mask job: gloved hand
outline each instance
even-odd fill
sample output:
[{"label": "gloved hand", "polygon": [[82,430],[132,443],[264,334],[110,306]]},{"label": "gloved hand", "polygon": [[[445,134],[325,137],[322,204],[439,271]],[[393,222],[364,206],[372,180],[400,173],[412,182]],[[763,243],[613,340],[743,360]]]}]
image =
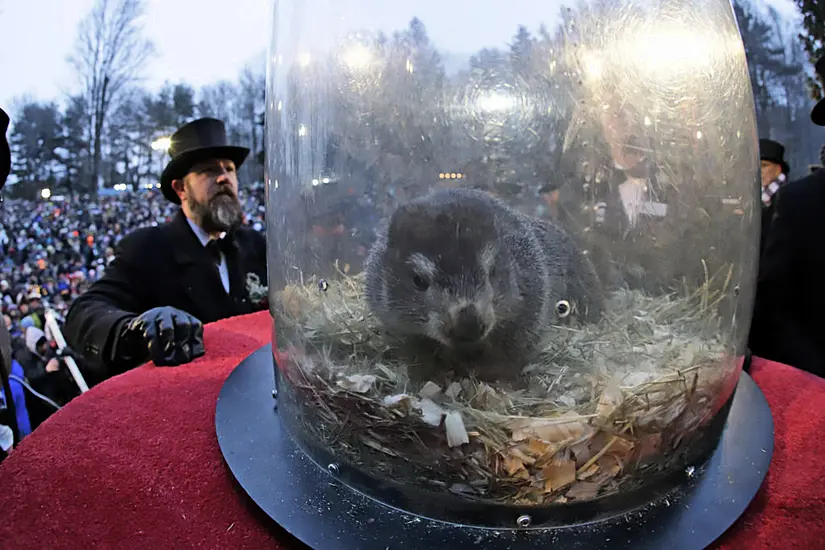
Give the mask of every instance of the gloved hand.
[{"label": "gloved hand", "polygon": [[190,314],[176,308],[166,306],[151,309],[128,321],[121,331],[118,348],[122,347],[123,355],[145,356],[147,350],[149,359],[159,366],[175,366],[187,363],[205,354],[202,322]]}]

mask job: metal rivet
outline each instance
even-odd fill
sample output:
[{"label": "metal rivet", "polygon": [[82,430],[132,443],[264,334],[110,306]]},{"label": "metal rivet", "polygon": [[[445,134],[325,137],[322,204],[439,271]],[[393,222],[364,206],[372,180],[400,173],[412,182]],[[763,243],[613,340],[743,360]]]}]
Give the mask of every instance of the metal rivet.
[{"label": "metal rivet", "polygon": [[530,526],[532,521],[531,516],[527,515],[522,515],[520,516],[519,516],[516,522],[519,528],[526,528]]},{"label": "metal rivet", "polygon": [[335,475],[339,474],[339,468],[338,464],[334,463],[330,463],[327,468],[330,474]]},{"label": "metal rivet", "polygon": [[273,398],[277,398],[278,396],[278,391],[277,389],[273,389],[272,392],[272,396]]}]

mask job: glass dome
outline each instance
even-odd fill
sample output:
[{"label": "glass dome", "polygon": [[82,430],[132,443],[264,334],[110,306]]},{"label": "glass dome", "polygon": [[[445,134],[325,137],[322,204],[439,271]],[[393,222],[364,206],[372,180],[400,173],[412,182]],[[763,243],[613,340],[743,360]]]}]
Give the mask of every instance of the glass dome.
[{"label": "glass dome", "polygon": [[572,505],[637,494],[685,472],[698,472],[717,443],[741,369],[753,298],[758,244],[758,139],[744,50],[729,0],[629,0],[473,2],[419,0],[415,2],[284,0],[277,2],[269,62],[267,111],[269,286],[280,413],[292,436],[310,456],[368,492],[390,486],[402,509],[423,510],[437,500],[442,511],[467,505],[568,509]]}]

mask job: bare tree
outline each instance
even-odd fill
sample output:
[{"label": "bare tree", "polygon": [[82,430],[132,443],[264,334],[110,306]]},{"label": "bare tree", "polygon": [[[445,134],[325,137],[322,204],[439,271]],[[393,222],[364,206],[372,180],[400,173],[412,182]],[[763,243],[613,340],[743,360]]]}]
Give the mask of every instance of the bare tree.
[{"label": "bare tree", "polygon": [[101,169],[102,144],[106,118],[118,96],[125,86],[136,80],[145,62],[154,51],[152,43],[143,37],[140,21],[145,9],[145,0],[97,0],[92,10],[80,24],[74,53],[69,59],[76,69],[84,87],[84,93],[88,108],[88,120],[92,159],[91,174],[94,188],[97,188]]}]

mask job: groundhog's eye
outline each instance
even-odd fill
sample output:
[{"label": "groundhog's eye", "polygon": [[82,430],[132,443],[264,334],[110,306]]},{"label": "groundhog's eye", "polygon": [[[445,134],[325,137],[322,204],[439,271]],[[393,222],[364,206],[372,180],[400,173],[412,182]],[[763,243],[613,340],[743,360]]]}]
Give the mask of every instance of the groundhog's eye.
[{"label": "groundhog's eye", "polygon": [[556,311],[557,315],[561,318],[566,318],[570,313],[570,304],[566,300],[562,300],[556,303]]},{"label": "groundhog's eye", "polygon": [[428,289],[430,285],[426,279],[421,276],[417,274],[413,274],[412,278],[412,282],[415,287],[420,291],[424,291]]}]

